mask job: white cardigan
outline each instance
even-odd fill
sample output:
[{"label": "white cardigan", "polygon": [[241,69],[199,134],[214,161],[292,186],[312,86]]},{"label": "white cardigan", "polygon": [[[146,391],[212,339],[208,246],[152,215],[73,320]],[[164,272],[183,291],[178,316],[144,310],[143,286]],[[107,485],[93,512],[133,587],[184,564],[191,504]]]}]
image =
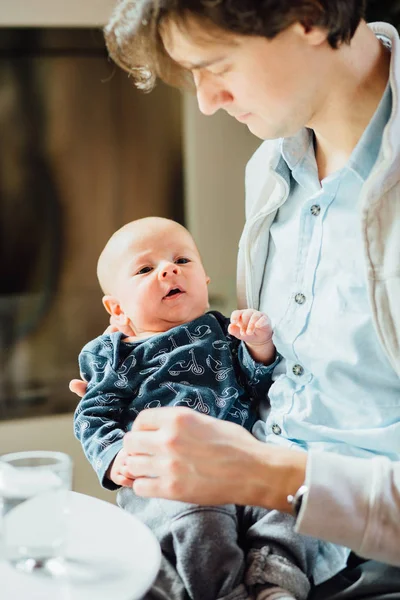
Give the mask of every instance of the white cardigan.
[{"label": "white cardigan", "polygon": [[[310,452],[307,470],[308,497],[303,504],[297,523],[297,531],[350,547],[358,554],[400,566],[400,463],[391,463],[383,457],[367,460],[324,453]],[[393,102],[392,115],[383,134],[380,163],[374,168],[363,189],[360,201],[360,225],[362,233],[370,303],[374,323],[378,337],[391,364],[400,378],[400,100],[400,40],[397,31],[390,25],[383,23],[369,25],[377,35],[390,43],[392,51],[390,74]],[[268,251],[269,229],[278,209],[287,198],[288,192],[274,171],[280,157],[279,141],[265,141],[248,162],[246,173],[246,223],[239,245],[238,268],[238,298],[240,307],[248,306],[258,308],[262,279]]]}]

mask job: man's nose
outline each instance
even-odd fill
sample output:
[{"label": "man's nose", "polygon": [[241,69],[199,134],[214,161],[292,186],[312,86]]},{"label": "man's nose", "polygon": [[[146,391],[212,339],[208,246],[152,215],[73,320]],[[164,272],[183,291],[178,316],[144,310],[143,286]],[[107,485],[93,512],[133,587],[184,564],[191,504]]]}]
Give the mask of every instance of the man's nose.
[{"label": "man's nose", "polygon": [[200,75],[194,77],[196,88],[197,101],[200,110],[205,116],[210,116],[216,113],[219,109],[224,107],[232,102],[233,98],[232,94],[225,89],[220,83],[216,83],[212,78],[212,76],[198,76]]}]

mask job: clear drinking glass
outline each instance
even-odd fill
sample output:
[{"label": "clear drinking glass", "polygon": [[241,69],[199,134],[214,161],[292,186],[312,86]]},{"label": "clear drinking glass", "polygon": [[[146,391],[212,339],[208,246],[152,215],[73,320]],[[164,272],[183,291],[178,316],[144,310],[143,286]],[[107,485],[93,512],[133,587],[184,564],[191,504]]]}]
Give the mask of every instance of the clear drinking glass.
[{"label": "clear drinking glass", "polygon": [[0,512],[2,516],[0,533],[1,555],[17,568],[26,572],[37,570],[58,571],[62,561],[67,531],[68,501],[67,491],[71,489],[72,479],[72,459],[64,453],[48,451],[28,451],[9,454],[0,456]]}]

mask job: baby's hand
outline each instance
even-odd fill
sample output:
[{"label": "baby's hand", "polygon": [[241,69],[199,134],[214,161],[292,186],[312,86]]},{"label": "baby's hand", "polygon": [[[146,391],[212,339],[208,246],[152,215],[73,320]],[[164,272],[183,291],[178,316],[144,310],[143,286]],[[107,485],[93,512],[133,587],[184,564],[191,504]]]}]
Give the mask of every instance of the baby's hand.
[{"label": "baby's hand", "polygon": [[114,459],[110,467],[107,472],[107,477],[117,485],[125,487],[132,487],[134,480],[126,476],[125,460],[128,455],[128,453],[122,448],[118,453]]},{"label": "baby's hand", "polygon": [[231,318],[231,322],[228,328],[228,332],[235,337],[252,346],[257,345],[262,345],[272,343],[272,328],[268,317],[262,312],[251,309],[246,309],[242,310],[236,310],[232,312]]}]

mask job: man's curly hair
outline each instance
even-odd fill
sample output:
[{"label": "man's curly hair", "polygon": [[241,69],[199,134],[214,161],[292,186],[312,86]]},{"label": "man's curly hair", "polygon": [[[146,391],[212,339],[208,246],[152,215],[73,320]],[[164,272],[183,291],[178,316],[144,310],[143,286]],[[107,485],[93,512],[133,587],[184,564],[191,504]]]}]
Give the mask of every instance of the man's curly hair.
[{"label": "man's curly hair", "polygon": [[184,26],[188,19],[194,17],[211,34],[223,31],[234,34],[262,36],[271,39],[295,22],[299,22],[308,27],[317,26],[326,29],[328,42],[333,49],[338,48],[343,43],[349,43],[365,13],[365,0],[118,0],[112,16],[104,31],[109,54],[117,64],[132,75],[137,86],[141,89],[148,91],[152,89],[158,77],[170,84],[180,87],[190,86],[192,81],[190,74],[174,63],[168,56],[164,49],[160,33],[162,25],[169,20]]}]

